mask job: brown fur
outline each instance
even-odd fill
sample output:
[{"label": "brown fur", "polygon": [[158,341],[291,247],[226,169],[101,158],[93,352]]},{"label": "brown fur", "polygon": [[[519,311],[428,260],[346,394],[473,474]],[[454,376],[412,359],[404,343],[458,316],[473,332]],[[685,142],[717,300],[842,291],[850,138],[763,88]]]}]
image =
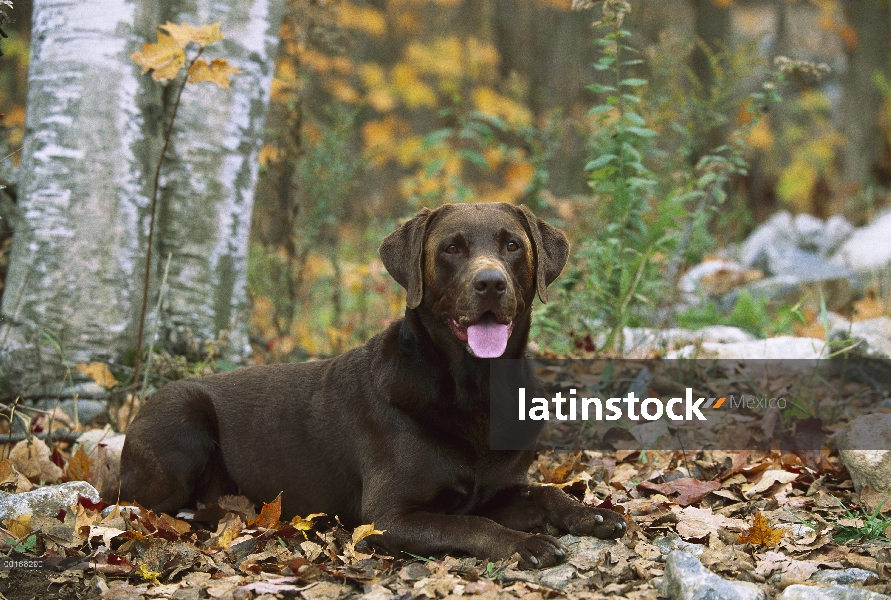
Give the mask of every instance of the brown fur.
[{"label": "brown fur", "polygon": [[569,250],[565,235],[522,207],[494,204],[448,205],[421,212],[385,238],[379,252],[388,271],[407,291],[406,314],[365,344],[330,360],[297,364],[261,366],[169,384],[149,399],[128,431],[123,453],[121,497],[166,512],[191,503],[213,501],[221,494],[239,492],[258,502],[269,502],[282,492],[284,515],[324,512],[351,526],[369,522],[386,531],[375,543],[425,556],[457,551],[495,560],[518,552],[525,567],[554,565],[565,553],[555,538],[536,532],[552,529],[607,538],[622,536],[625,520],[615,512],[583,506],[556,488],[527,485],[526,475],[533,453],[489,450],[488,360],[475,357],[449,326],[449,318],[466,327],[487,312],[513,327],[503,358],[521,358],[527,343],[534,294],[546,300],[546,288],[561,272]]}]

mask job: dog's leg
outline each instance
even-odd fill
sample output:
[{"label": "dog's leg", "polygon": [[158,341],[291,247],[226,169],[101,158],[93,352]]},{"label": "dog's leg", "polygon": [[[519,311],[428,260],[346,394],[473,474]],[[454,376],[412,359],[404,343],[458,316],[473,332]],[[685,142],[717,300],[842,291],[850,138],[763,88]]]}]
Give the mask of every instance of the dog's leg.
[{"label": "dog's leg", "polygon": [[586,506],[580,503],[559,489],[551,486],[519,486],[504,490],[497,495],[486,505],[481,513],[506,527],[523,531],[546,530],[547,525],[577,535],[589,535],[604,539],[614,539],[622,537],[627,529],[627,524],[623,516],[614,511]]},{"label": "dog's leg", "polygon": [[380,518],[374,520],[375,527],[385,530],[381,541],[392,551],[404,551],[423,556],[437,555],[458,551],[482,558],[497,559],[508,558],[515,553],[519,554],[521,568],[541,568],[556,565],[565,555],[565,551],[558,540],[548,535],[527,533],[507,528],[485,517],[466,515],[448,515],[418,511],[412,511]]},{"label": "dog's leg", "polygon": [[[147,402],[128,430],[121,458],[121,478],[120,499],[125,502],[134,500],[147,507],[162,512],[172,512],[196,500],[213,501],[220,495],[234,491],[234,486],[225,471],[216,441],[216,419],[211,400],[205,392],[184,381],[166,387]],[[109,495],[118,491],[109,490]]]}]

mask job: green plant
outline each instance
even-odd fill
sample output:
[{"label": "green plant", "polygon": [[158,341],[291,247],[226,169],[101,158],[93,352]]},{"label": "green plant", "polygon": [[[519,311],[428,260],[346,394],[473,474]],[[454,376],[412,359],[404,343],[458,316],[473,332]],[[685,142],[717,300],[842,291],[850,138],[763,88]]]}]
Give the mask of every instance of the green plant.
[{"label": "green plant", "polygon": [[747,290],[742,290],[729,310],[722,310],[716,301],[711,301],[702,306],[691,308],[677,314],[676,319],[681,326],[694,330],[713,325],[723,325],[741,328],[759,337],[763,337],[791,333],[793,321],[805,322],[805,318],[800,309],[800,304],[792,306],[782,306],[776,309],[771,309],[766,298],[754,298]]},{"label": "green plant", "polygon": [[[573,331],[588,331],[596,327],[605,329],[607,335],[599,351],[623,346],[623,327],[640,323],[641,309],[660,289],[656,254],[666,250],[672,239],[670,228],[653,227],[654,219],[645,217],[651,210],[652,193],[657,180],[643,162],[657,134],[649,128],[640,110],[642,100],[639,90],[648,83],[645,79],[629,76],[627,72],[643,62],[639,58],[626,58],[637,51],[626,43],[632,34],[621,26],[630,7],[626,2],[611,1],[603,3],[604,18],[596,24],[606,33],[595,41],[603,53],[593,68],[609,74],[610,83],[596,83],[588,87],[593,93],[606,96],[604,102],[590,109],[589,114],[596,117],[599,128],[592,144],[592,157],[585,167],[589,174],[589,184],[597,201],[593,209],[592,221],[602,225],[581,242],[576,258],[556,290],[561,298],[539,316],[532,334],[549,333],[558,340],[568,321]],[[563,309],[549,308],[561,304]]]},{"label": "green plant", "polygon": [[886,496],[880,504],[871,512],[867,512],[864,508],[859,506],[852,510],[847,508],[839,499],[835,499],[845,511],[847,519],[856,523],[852,525],[836,523],[835,528],[836,532],[832,539],[839,544],[844,544],[854,541],[858,541],[864,538],[871,540],[891,540],[888,533],[891,528],[891,519],[882,514],[881,509],[891,496]]}]

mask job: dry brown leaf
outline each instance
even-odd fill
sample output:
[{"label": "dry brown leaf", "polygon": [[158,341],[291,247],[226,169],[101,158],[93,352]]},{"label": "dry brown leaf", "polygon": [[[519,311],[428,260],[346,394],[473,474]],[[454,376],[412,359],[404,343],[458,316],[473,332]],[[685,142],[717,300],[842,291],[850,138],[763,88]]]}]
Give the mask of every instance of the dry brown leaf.
[{"label": "dry brown leaf", "polygon": [[743,486],[743,495],[750,499],[756,494],[764,492],[771,488],[776,483],[784,484],[789,483],[798,478],[798,474],[783,470],[765,470],[760,479],[756,484],[749,486]]},{"label": "dry brown leaf", "polygon": [[35,438],[24,440],[16,444],[10,453],[9,458],[14,468],[21,474],[30,479],[39,479],[47,483],[56,483],[64,474],[62,469],[52,462],[50,450],[42,440]]},{"label": "dry brown leaf", "polygon": [[867,320],[883,316],[885,313],[885,307],[882,301],[876,298],[874,293],[869,292],[865,298],[853,302],[854,313],[851,320],[854,322]]},{"label": "dry brown leaf", "polygon": [[249,522],[249,526],[262,527],[268,529],[278,529],[282,510],[281,493],[273,502],[265,503],[258,517]]},{"label": "dry brown leaf", "polygon": [[79,446],[77,452],[69,458],[65,473],[69,480],[74,481],[88,481],[93,474],[91,467],[91,462],[89,457],[84,450],[82,446]]},{"label": "dry brown leaf", "polygon": [[120,383],[111,372],[107,364],[100,362],[93,362],[89,363],[81,363],[74,366],[75,369],[90,377],[99,385],[108,389],[114,387]]},{"label": "dry brown leaf", "polygon": [[739,543],[745,544],[749,543],[765,547],[770,547],[776,545],[783,536],[785,532],[781,529],[775,529],[771,527],[767,519],[762,515],[761,511],[756,509],[752,526],[747,530],[738,536]]}]

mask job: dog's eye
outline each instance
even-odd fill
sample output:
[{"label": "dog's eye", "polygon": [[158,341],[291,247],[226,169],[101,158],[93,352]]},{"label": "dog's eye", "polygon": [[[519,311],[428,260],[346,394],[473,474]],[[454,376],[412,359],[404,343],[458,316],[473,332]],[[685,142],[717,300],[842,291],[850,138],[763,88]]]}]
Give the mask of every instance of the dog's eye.
[{"label": "dog's eye", "polygon": [[514,252],[520,249],[520,247],[518,243],[514,241],[509,241],[506,246],[508,251],[513,252]]},{"label": "dog's eye", "polygon": [[450,245],[446,247],[445,252],[449,254],[457,254],[459,250],[457,246],[454,244],[450,244]]}]

